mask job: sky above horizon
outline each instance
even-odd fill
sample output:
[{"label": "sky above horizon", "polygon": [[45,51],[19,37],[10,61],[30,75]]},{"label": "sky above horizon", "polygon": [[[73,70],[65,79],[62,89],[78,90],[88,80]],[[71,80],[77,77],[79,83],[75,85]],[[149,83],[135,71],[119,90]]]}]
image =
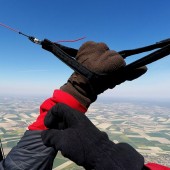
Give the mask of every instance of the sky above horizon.
[{"label": "sky above horizon", "polygon": [[[46,38],[54,42],[59,40],[76,39],[80,37],[87,36],[84,40],[72,43],[63,43],[63,45],[69,46],[78,49],[84,42],[89,41],[104,42],[112,49],[118,51],[140,47],[152,44],[159,41],[170,37],[170,12],[169,8],[170,4],[170,0],[159,0],[155,1],[147,0],[140,1],[132,0],[109,0],[105,1],[89,0],[84,1],[74,0],[73,1],[67,0],[58,1],[52,0],[44,1],[40,0],[18,1],[1,0],[0,13],[0,22],[29,35],[32,35],[40,39]],[[0,70],[0,95],[52,95],[54,89],[58,88],[65,83],[73,71],[55,57],[50,53],[44,50],[40,46],[30,42],[24,37],[12,31],[0,26],[0,57],[1,61]],[[118,86],[114,89],[106,91],[102,96],[107,97],[143,98],[152,99],[170,99],[170,75],[170,57],[168,56],[152,64],[148,65],[148,72],[140,78],[132,82],[127,82]],[[127,64],[145,55],[144,53],[127,59]]]}]

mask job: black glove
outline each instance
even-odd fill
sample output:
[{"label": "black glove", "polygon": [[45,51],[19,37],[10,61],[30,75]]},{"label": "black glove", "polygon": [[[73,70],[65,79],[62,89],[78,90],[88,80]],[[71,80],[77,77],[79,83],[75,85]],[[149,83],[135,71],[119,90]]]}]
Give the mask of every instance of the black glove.
[{"label": "black glove", "polygon": [[42,132],[42,140],[46,146],[53,146],[56,150],[60,150],[63,155],[73,161],[77,164],[84,167],[86,169],[91,170],[89,169],[102,170],[141,170],[144,164],[144,160],[143,156],[139,154],[136,150],[129,145],[125,143],[114,144],[112,141],[110,141],[106,133],[101,131],[95,127],[87,117],[83,114],[71,108],[64,104],[56,104],[48,113],[45,119],[45,125],[48,127],[59,128],[55,129],[47,130]]}]

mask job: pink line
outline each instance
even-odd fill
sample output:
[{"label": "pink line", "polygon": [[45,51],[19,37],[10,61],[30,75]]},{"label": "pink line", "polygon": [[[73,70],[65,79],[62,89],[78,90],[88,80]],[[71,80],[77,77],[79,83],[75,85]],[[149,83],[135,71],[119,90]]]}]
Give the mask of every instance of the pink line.
[{"label": "pink line", "polygon": [[18,33],[20,32],[4,24],[0,23],[0,25],[13,31]]},{"label": "pink line", "polygon": [[58,40],[57,43],[60,42],[75,42],[86,38],[87,37],[83,37],[73,40]]}]

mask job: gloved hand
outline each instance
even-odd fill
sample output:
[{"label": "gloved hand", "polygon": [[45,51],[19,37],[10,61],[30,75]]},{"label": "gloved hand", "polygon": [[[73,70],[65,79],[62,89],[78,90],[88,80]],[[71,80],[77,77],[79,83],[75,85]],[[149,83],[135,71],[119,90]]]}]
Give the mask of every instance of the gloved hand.
[{"label": "gloved hand", "polygon": [[[71,55],[76,55],[76,60],[84,66],[91,71],[95,73],[100,74],[110,75],[108,79],[103,78],[103,80],[94,82],[90,82],[85,78],[77,73],[73,73],[66,84],[61,87],[61,91],[62,90],[70,94],[76,98],[79,102],[87,108],[88,108],[90,104],[96,100],[98,94],[99,94],[103,92],[109,88],[111,89],[127,80],[133,80],[139,77],[144,74],[147,70],[146,66],[139,68],[135,69],[129,72],[121,74],[116,71],[124,67],[125,67],[126,64],[124,60],[117,52],[109,50],[108,46],[104,43],[86,42],[86,43],[82,45],[78,51],[78,52],[74,49],[64,48],[64,46],[60,46],[64,51]],[[53,52],[53,44],[47,40],[44,40],[42,47],[43,48],[49,51]],[[58,44],[55,45],[59,46]]]},{"label": "gloved hand", "polygon": [[[42,140],[46,146],[53,146],[56,150],[60,150],[63,155],[73,161],[77,164],[84,167],[84,168],[89,170],[93,169],[98,170],[141,170],[144,164],[144,160],[142,156],[133,148],[129,145],[125,143],[114,144],[112,141],[110,141],[106,133],[101,131],[94,126],[86,116],[79,112],[71,108],[64,104],[56,104],[52,109],[47,115],[45,119],[45,125],[48,127],[54,126],[59,129],[46,130],[42,132]],[[61,128],[61,124],[63,124],[62,131]]]}]

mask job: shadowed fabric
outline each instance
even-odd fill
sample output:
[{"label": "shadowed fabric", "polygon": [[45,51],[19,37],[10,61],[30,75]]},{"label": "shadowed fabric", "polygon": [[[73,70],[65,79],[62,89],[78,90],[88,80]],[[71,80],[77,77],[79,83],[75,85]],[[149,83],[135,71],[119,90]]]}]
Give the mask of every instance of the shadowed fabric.
[{"label": "shadowed fabric", "polygon": [[[41,132],[43,131],[26,131],[24,135],[18,143],[10,152],[4,160],[0,162],[0,170],[36,170],[40,169],[44,170],[48,170],[52,169],[53,163],[54,160],[57,153],[55,149],[51,147],[47,147],[43,144],[41,136]],[[48,158],[47,156],[48,154]]]}]

